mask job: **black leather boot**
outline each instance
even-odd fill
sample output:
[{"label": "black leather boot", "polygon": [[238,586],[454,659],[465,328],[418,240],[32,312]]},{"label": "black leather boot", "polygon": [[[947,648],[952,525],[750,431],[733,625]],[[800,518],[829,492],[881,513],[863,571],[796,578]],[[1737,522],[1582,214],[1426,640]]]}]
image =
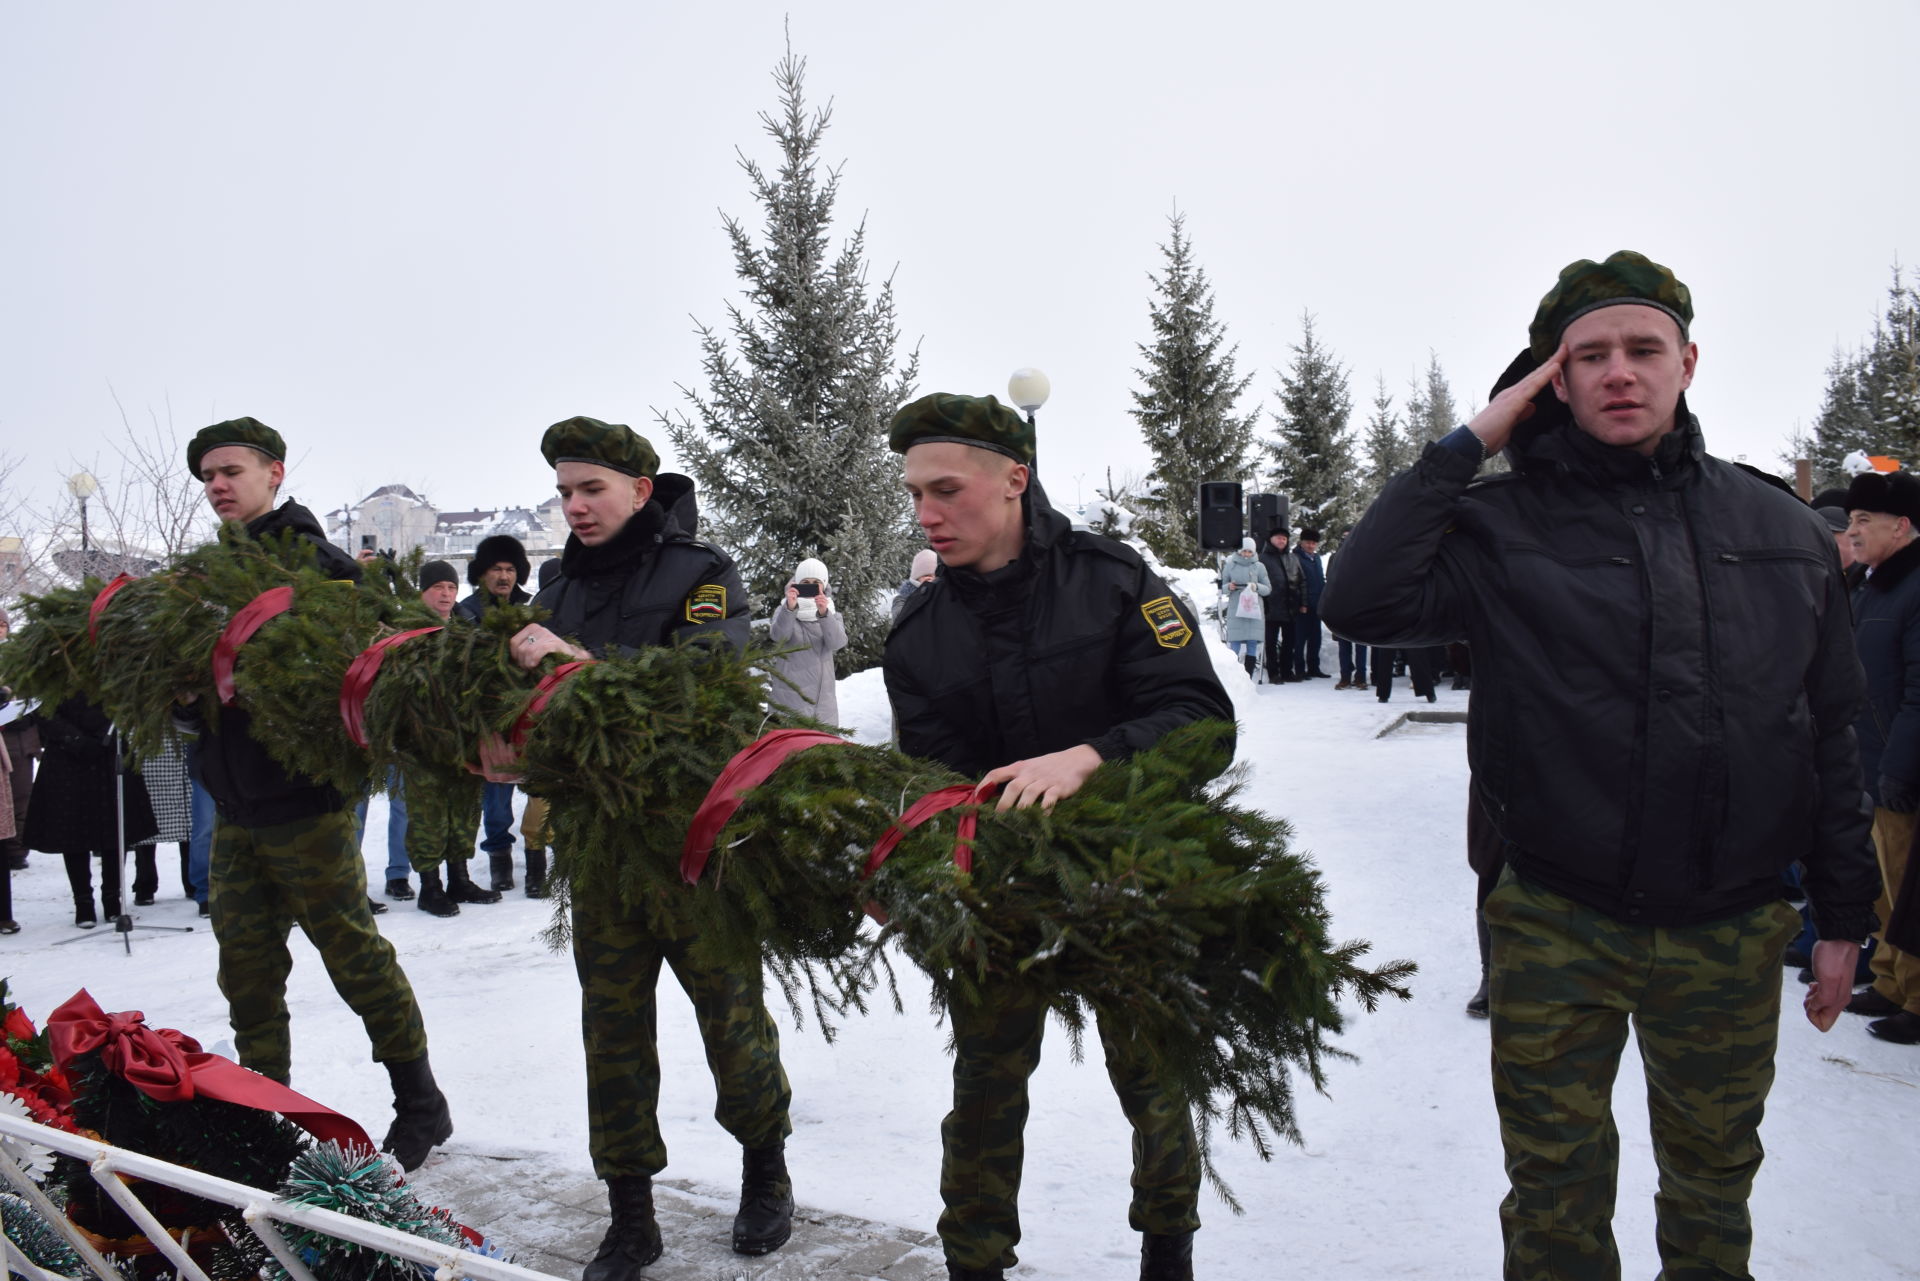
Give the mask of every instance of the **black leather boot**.
[{"label": "black leather boot", "polygon": [[513,859],[510,852],[489,853],[489,868],[491,876],[491,889],[495,891],[506,891],[515,888],[513,872]]},{"label": "black leather boot", "polygon": [[948,1273],[949,1281],[1004,1281],[1004,1269],[994,1267],[977,1269],[964,1267],[948,1260],[946,1264]]},{"label": "black leather boot", "polygon": [[1192,1281],[1193,1273],[1191,1255],[1194,1234],[1190,1231],[1170,1234],[1143,1233],[1140,1277],[1142,1281]]},{"label": "black leather boot", "polygon": [[1243,655],[1243,664],[1247,674],[1251,679],[1255,674],[1257,661],[1255,657],[1251,655]]},{"label": "black leather boot", "polygon": [[416,904],[418,909],[439,917],[451,917],[459,914],[459,907],[449,896],[443,887],[439,868],[434,868],[420,873],[420,888]]},{"label": "black leather boot", "polygon": [[531,899],[543,899],[547,897],[546,880],[548,863],[546,850],[542,848],[528,848],[525,853],[526,866],[525,883],[525,896]]},{"label": "black leather boot", "polygon": [[768,1254],[782,1245],[790,1238],[793,1207],[791,1186],[784,1160],[784,1142],[779,1142],[767,1147],[743,1149],[743,1170],[740,1206],[732,1228],[732,1249],[738,1254],[754,1256]]},{"label": "black leather boot", "polygon": [[385,894],[387,898],[399,901],[408,901],[414,899],[415,895],[406,877],[388,879],[386,883]]},{"label": "black leather boot", "polygon": [[412,1171],[424,1161],[432,1148],[448,1139],[453,1131],[448,1103],[435,1082],[427,1057],[424,1053],[418,1060],[385,1063],[394,1091],[395,1118],[382,1144],[382,1150],[393,1153],[405,1171]]},{"label": "black leather boot", "polygon": [[608,1181],[608,1196],[611,1215],[610,1226],[594,1257],[582,1272],[582,1281],[632,1281],[641,1270],[661,1257],[663,1247],[655,1215],[649,1176],[616,1176]]},{"label": "black leather boot", "polygon": [[472,882],[468,872],[466,859],[450,859],[445,863],[448,885],[448,895],[457,904],[488,904],[497,903],[502,899],[499,892],[491,890],[484,890]]}]

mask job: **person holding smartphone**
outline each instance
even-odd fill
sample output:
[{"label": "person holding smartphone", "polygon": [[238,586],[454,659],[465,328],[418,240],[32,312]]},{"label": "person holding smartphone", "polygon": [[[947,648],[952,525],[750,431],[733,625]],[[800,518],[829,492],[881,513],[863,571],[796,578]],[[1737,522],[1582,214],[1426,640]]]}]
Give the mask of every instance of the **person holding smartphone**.
[{"label": "person holding smartphone", "polygon": [[838,722],[834,654],[848,644],[843,618],[832,606],[827,568],[819,559],[809,558],[799,561],[782,603],[774,608],[769,637],[782,652],[773,662],[776,677],[771,683],[771,697],[776,704],[833,725]]}]

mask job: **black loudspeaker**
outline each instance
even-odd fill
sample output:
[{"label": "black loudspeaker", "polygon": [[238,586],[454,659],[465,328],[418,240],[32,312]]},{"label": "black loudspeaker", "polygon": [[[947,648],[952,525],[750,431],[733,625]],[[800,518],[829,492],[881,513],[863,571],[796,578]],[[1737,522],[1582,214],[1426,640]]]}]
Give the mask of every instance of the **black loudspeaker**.
[{"label": "black loudspeaker", "polygon": [[1270,536],[1275,532],[1286,532],[1288,528],[1288,505],[1284,496],[1271,493],[1259,493],[1248,496],[1248,528],[1257,545],[1264,549]]},{"label": "black loudspeaker", "polygon": [[1242,486],[1237,482],[1202,482],[1199,487],[1199,544],[1206,550],[1238,550],[1242,536]]}]

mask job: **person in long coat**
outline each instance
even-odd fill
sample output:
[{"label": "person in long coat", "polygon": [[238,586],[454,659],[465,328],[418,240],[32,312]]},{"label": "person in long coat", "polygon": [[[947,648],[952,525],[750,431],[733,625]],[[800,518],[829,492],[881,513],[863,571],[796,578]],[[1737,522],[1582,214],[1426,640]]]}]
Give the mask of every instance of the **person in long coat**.
[{"label": "person in long coat", "polygon": [[1243,616],[1238,606],[1242,594],[1250,588],[1259,599],[1269,596],[1273,588],[1268,569],[1258,556],[1253,538],[1243,538],[1240,550],[1223,561],[1220,575],[1221,587],[1227,598],[1225,638],[1230,648],[1242,654],[1243,663],[1250,678],[1255,677],[1258,651],[1265,631],[1265,610],[1263,604],[1249,616]]},{"label": "person in long coat", "polygon": [[63,702],[41,725],[44,755],[35,779],[24,838],[30,848],[63,855],[74,901],[76,926],[91,928],[97,923],[90,861],[97,856],[102,862],[100,909],[108,919],[120,915],[121,854],[154,834],[156,826],[143,780],[130,770],[118,778],[123,789],[125,825],[120,831],[116,784],[118,753],[110,723],[102,710],[78,696]]},{"label": "person in long coat", "polygon": [[769,637],[776,647],[787,651],[773,661],[777,676],[771,683],[771,696],[777,704],[829,724],[839,723],[833,654],[847,645],[844,621],[831,602],[827,567],[815,557],[801,560],[780,604],[774,608]]}]

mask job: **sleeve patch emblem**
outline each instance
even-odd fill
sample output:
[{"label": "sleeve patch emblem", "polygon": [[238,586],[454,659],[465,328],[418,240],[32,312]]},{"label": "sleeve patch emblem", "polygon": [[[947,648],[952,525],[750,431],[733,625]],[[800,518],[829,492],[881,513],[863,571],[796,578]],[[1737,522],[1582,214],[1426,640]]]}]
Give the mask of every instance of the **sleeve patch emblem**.
[{"label": "sleeve patch emblem", "polygon": [[727,614],[726,589],[723,585],[706,584],[697,587],[687,599],[685,605],[685,616],[688,622],[698,624],[723,621]]},{"label": "sleeve patch emblem", "polygon": [[1192,630],[1170,595],[1147,602],[1139,607],[1156,640],[1162,647],[1173,649],[1184,647],[1192,638]]}]

